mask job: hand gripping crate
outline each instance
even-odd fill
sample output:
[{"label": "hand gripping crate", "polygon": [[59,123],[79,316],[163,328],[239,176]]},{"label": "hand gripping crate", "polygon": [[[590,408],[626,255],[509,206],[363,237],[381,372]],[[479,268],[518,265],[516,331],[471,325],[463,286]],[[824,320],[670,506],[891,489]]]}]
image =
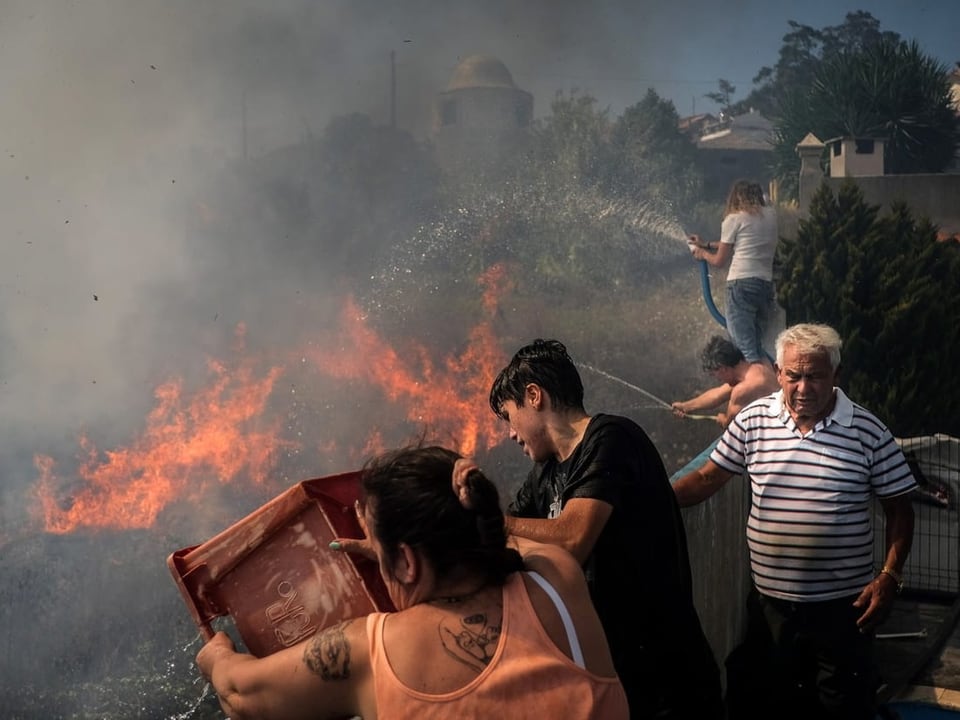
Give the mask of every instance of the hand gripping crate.
[{"label": "hand gripping crate", "polygon": [[328,549],[329,542],[337,537],[363,537],[353,506],[359,494],[359,471],[300,482],[203,544],[178,550],[168,556],[167,564],[195,622],[206,638],[212,637],[211,621],[229,615],[249,652],[260,658],[294,644],[339,621],[393,608],[375,562],[353,554]]}]

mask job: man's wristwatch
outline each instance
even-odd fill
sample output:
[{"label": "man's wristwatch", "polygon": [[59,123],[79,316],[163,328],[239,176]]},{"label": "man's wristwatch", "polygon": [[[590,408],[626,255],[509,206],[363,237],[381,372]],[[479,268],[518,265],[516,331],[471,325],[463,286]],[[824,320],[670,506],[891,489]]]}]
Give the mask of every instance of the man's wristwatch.
[{"label": "man's wristwatch", "polygon": [[890,576],[896,583],[896,593],[900,594],[904,586],[902,575],[891,567],[884,565],[878,574],[885,574]]}]

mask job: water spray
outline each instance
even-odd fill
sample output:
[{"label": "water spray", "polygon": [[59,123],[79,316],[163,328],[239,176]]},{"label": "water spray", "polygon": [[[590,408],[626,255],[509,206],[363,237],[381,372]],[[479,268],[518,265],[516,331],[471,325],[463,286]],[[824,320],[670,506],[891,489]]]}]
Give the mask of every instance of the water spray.
[{"label": "water spray", "polygon": [[[582,363],[580,363],[581,367],[591,371],[620,384],[643,395],[654,402],[657,407],[674,412],[672,405],[642,388],[618,377],[590,365]],[[715,416],[709,415],[691,414],[685,413],[683,417],[696,420],[705,420],[716,421]]]}]

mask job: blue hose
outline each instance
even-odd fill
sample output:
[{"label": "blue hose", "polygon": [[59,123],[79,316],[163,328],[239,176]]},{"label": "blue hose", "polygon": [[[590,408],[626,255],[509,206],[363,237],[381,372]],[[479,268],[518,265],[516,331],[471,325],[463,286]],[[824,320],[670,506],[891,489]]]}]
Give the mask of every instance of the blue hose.
[{"label": "blue hose", "polygon": [[[722,327],[726,328],[726,320],[723,314],[719,310],[716,305],[713,298],[710,286],[708,263],[704,260],[699,260],[700,269],[701,285],[703,297],[709,311],[712,316]],[[772,365],[776,361],[765,349],[764,354]]]},{"label": "blue hose", "polygon": [[704,260],[699,260],[701,283],[703,297],[708,309],[712,316],[722,327],[726,328],[726,320],[715,304],[710,288],[709,271],[708,263]]}]

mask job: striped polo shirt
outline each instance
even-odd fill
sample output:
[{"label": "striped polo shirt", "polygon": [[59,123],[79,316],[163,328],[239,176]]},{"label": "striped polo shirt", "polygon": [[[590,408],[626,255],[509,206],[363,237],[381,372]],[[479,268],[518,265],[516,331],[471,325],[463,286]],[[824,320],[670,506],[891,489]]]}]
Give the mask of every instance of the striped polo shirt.
[{"label": "striped polo shirt", "polygon": [[748,404],[728,426],[709,459],[730,473],[747,473],[751,483],[751,507],[746,531],[754,583],[761,594],[798,602],[822,601],[858,594],[875,576],[873,565],[872,497],[891,498],[912,491],[917,485],[903,455],[889,430],[871,413],[852,401],[837,387],[834,411],[803,436],[784,405],[781,391]]}]

